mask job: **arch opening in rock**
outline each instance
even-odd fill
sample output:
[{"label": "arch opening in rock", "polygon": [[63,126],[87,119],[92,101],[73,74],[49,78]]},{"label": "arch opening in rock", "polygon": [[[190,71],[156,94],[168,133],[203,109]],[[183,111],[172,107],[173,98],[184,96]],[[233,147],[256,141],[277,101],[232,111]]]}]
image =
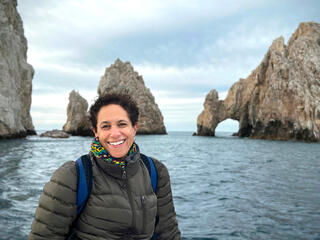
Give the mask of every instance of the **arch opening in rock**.
[{"label": "arch opening in rock", "polygon": [[239,121],[228,118],[224,120],[219,123],[218,124],[215,130],[215,136],[230,136],[238,133],[239,129]]}]

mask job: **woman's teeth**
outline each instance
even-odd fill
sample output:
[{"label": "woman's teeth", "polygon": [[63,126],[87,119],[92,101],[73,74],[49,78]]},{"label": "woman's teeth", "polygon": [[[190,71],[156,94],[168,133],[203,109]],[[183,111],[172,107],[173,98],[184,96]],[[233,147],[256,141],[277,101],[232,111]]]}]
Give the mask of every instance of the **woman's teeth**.
[{"label": "woman's teeth", "polygon": [[114,142],[109,142],[111,145],[116,146],[121,144],[124,143],[125,140],[120,140],[122,141]]}]

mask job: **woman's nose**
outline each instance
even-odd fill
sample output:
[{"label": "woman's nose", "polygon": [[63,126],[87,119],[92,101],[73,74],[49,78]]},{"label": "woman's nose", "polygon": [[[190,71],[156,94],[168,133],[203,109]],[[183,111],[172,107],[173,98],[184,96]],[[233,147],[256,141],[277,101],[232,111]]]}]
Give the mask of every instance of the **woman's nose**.
[{"label": "woman's nose", "polygon": [[111,137],[116,137],[122,134],[120,132],[118,128],[119,127],[114,127],[112,128],[111,129],[111,134],[110,132]]}]

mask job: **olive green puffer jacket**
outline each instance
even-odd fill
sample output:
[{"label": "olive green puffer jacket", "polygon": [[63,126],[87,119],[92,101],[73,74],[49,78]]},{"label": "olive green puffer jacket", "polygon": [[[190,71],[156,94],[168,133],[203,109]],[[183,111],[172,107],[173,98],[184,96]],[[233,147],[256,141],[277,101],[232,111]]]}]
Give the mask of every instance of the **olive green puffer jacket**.
[{"label": "olive green puffer jacket", "polygon": [[[93,184],[91,194],[86,206],[75,225],[75,239],[88,239],[92,240],[113,239],[150,239],[153,234],[156,217],[158,219],[155,231],[158,235],[158,239],[181,239],[180,233],[176,219],[176,215],[173,202],[169,176],[168,171],[164,164],[154,159],[158,175],[157,196],[153,191],[150,178],[148,171],[140,157],[140,153],[138,152],[126,158],[127,164],[125,172],[119,166],[107,163],[103,160],[97,159],[91,154],[90,155],[93,167]],[[69,161],[56,170],[50,180],[45,186],[41,195],[29,236],[28,240],[39,239],[65,239],[77,214],[76,205],[77,177],[75,162]]]}]

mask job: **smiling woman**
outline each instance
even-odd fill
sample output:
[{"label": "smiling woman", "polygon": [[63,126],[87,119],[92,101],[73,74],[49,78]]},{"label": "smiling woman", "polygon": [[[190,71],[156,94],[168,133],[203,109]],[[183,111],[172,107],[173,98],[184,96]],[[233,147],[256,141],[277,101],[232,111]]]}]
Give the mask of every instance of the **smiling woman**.
[{"label": "smiling woman", "polygon": [[[87,203],[81,213],[77,213],[77,194],[78,188],[76,163],[72,161],[66,163],[56,170],[51,179],[44,187],[30,232],[29,239],[167,239],[182,239],[178,226],[172,196],[169,173],[165,165],[154,158],[149,158],[149,166],[142,160],[145,156],[141,154],[139,148],[134,139],[138,126],[139,109],[130,96],[121,94],[108,94],[98,98],[90,109],[90,117],[95,137],[92,142],[90,152],[84,160],[89,162],[92,167],[92,190],[87,199]],[[157,185],[153,189],[152,173],[148,172],[150,165],[154,166],[157,176]]]}]

